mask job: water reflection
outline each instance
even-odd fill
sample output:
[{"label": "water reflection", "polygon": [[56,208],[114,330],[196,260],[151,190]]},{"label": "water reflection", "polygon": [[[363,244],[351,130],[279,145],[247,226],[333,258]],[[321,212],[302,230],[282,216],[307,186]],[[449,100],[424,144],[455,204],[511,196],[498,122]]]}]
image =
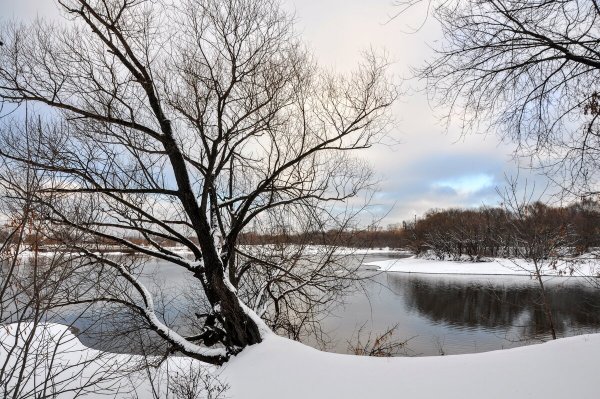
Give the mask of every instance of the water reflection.
[{"label": "water reflection", "polygon": [[[380,273],[372,276],[372,280],[363,283],[364,292],[354,294],[348,298],[346,305],[325,319],[323,323],[331,338],[330,351],[347,352],[348,342],[359,327],[367,322],[366,328],[378,333],[398,323],[397,337],[405,339],[413,337],[408,346],[414,355],[437,355],[442,351],[447,354],[478,352],[518,346],[549,337],[546,316],[540,304],[540,292],[536,281],[520,276],[478,276],[427,275],[396,273]],[[120,352],[147,352],[149,348],[140,346],[141,342],[161,343],[150,331],[136,330],[140,323],[131,312],[108,306],[100,306],[83,316],[74,308],[55,316],[56,321],[71,323],[80,330],[80,338],[84,344],[99,349]],[[560,337],[600,330],[600,291],[586,285],[584,280],[550,278],[546,281],[547,293],[557,332]],[[160,263],[149,263],[142,281],[152,289],[154,282],[162,282],[156,289],[164,294],[162,304],[171,311],[163,313],[157,309],[166,322],[184,333],[187,320],[181,315],[192,314],[187,308],[197,306],[198,299],[185,293],[197,293],[200,287],[190,286],[187,274],[178,268]],[[369,262],[383,258],[371,256],[357,261]],[[159,345],[150,351],[161,354],[166,349]]]},{"label": "water reflection", "polygon": [[[408,345],[412,355],[430,355],[478,352],[518,346],[549,339],[548,323],[541,305],[539,288],[535,280],[520,276],[478,276],[424,275],[396,273],[381,273],[375,275],[371,281],[362,285],[366,292],[351,296],[344,307],[324,320],[325,329],[330,332],[331,344],[328,349],[336,352],[347,353],[348,341],[360,326],[366,322],[376,333],[398,323],[397,337],[402,338],[414,337]],[[589,287],[582,280],[553,278],[546,282],[548,296],[559,337],[600,330],[600,291]],[[128,317],[120,312],[115,312],[110,315],[104,313],[103,322],[94,326],[78,320],[74,324],[82,328],[81,340],[84,344],[100,349],[121,352],[141,352],[149,349],[140,347],[140,342],[161,342],[153,337],[151,332],[126,333],[120,317]],[[185,280],[185,274],[170,273],[169,279],[170,294],[180,293]],[[119,340],[106,332],[121,328]],[[179,305],[174,308],[185,308],[185,299],[177,296]],[[175,318],[171,323],[184,327],[185,323],[177,323]],[[120,319],[118,323],[108,326],[113,319]]]},{"label": "water reflection", "polygon": [[[540,291],[535,281],[531,281],[521,278],[514,280],[500,278],[493,281],[489,277],[485,280],[445,277],[420,277],[412,275],[387,274],[388,285],[395,294],[403,297],[407,312],[415,312],[435,323],[441,323],[458,328],[484,328],[491,329],[521,327],[524,339],[535,338],[548,332],[548,321],[542,306]],[[576,329],[600,326],[600,291],[586,287],[584,282],[571,281],[548,284],[548,299],[556,325],[557,333],[564,336]]]}]

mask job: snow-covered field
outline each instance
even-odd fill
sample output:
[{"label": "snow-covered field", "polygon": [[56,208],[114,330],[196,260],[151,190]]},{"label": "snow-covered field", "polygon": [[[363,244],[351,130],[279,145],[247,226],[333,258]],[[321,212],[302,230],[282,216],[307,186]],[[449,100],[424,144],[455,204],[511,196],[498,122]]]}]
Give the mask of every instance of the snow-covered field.
[{"label": "snow-covered field", "polygon": [[[248,348],[221,368],[207,368],[210,375],[230,386],[225,396],[232,399],[359,398],[458,398],[462,399],[499,398],[576,398],[581,399],[598,397],[597,374],[597,362],[600,357],[600,334],[579,336],[527,347],[478,354],[415,358],[372,358],[326,353],[286,339],[271,335],[261,344]],[[58,356],[52,366],[54,370],[64,370],[63,378],[78,369],[65,366],[77,364],[80,359],[89,360],[83,375],[90,376],[103,370],[114,369],[120,364],[139,364],[140,358],[135,356],[104,354],[84,347],[64,326],[50,325],[47,331],[54,337],[62,337]],[[118,398],[131,398],[135,387],[138,399],[152,398],[150,385],[143,372],[135,372],[121,382],[111,381],[112,387],[120,386],[121,393],[107,396]],[[186,369],[204,367],[201,363],[187,359],[172,357],[161,366],[161,370],[171,370],[171,375]],[[9,344],[15,331],[14,326],[0,327],[0,337],[4,345]],[[85,397],[94,398],[107,397],[89,392]],[[0,361],[6,360],[6,352],[0,348]],[[79,378],[66,385],[76,385],[84,379]],[[158,383],[158,387],[165,394],[165,385]],[[49,352],[54,349],[51,345],[42,348]],[[73,394],[66,394],[60,398],[70,398]],[[42,377],[42,369],[37,372]]]},{"label": "snow-covered field", "polygon": [[[508,259],[498,258],[483,262],[454,261],[422,259],[414,257],[384,260],[366,263],[367,266],[374,266],[383,271],[394,272],[436,274],[459,274],[482,275],[520,275],[529,276],[533,275],[535,269],[533,264],[521,259]],[[597,276],[600,271],[599,262],[581,259],[571,262],[561,262],[556,265],[556,269],[547,264],[543,265],[542,274],[549,276]]]}]

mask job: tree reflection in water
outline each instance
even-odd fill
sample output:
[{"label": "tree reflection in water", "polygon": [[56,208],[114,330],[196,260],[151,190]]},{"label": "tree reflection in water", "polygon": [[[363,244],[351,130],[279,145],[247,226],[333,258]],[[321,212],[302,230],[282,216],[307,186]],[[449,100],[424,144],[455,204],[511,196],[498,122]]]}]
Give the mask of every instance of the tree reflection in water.
[{"label": "tree reflection in water", "polygon": [[[396,335],[399,339],[411,339],[408,348],[413,355],[439,355],[439,345],[448,354],[480,352],[524,345],[540,339],[548,339],[546,317],[539,303],[539,291],[536,282],[525,277],[503,276],[474,276],[432,275],[397,273],[374,273],[369,271],[373,279],[362,282],[362,288],[351,294],[345,304],[323,319],[324,328],[330,333],[331,345],[326,349],[346,354],[349,340],[362,324],[377,334],[398,323]],[[600,291],[586,286],[584,281],[554,278],[547,282],[550,301],[559,337],[596,331],[600,328]],[[132,315],[122,310],[106,307],[98,310],[102,315],[89,320],[80,317],[74,325],[80,330],[79,337],[85,345],[98,349],[120,352],[136,353],[149,352],[146,346],[142,352],[139,342],[154,342],[149,331],[133,332],[123,327]],[[186,312],[188,302],[195,299],[181,294],[194,289],[185,289],[186,275],[169,272],[169,276],[157,279],[163,283],[162,289],[172,308]],[[182,333],[186,332],[187,319],[182,319],[178,313],[163,315]],[[151,353],[164,353],[164,348],[154,348]],[[70,321],[70,313],[60,315],[66,321]],[[365,262],[384,258],[380,256],[367,259]],[[318,343],[309,341],[304,342],[320,348]]]},{"label": "tree reflection in water", "polygon": [[[475,328],[492,329],[517,327],[521,329],[521,338],[527,340],[545,338],[548,332],[548,322],[542,307],[539,287],[531,280],[492,277],[488,276],[474,279],[460,276],[423,276],[387,273],[388,286],[395,294],[403,297],[408,312],[416,312],[437,324],[445,324],[458,328]],[[572,331],[600,328],[600,291],[585,286],[584,282],[573,280],[559,282],[555,280],[549,280],[548,298],[556,325],[557,333],[561,336],[572,335]]]}]

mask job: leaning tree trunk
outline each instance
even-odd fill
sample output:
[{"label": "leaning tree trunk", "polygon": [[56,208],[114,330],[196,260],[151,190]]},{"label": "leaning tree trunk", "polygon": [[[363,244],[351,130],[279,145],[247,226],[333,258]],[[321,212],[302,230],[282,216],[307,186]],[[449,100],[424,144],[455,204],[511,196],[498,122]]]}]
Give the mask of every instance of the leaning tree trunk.
[{"label": "leaning tree trunk", "polygon": [[261,342],[261,337],[258,325],[247,312],[243,308],[232,284],[227,282],[224,270],[223,265],[214,248],[211,252],[203,250],[205,277],[206,281],[205,290],[209,301],[213,307],[218,309],[219,317],[226,334],[225,343],[229,348],[234,348],[234,351]]},{"label": "leaning tree trunk", "polygon": [[163,144],[169,156],[179,190],[179,197],[186,212],[196,232],[201,250],[204,267],[196,273],[195,277],[201,281],[208,299],[215,313],[222,324],[225,335],[223,342],[227,347],[229,351],[236,352],[249,345],[261,342],[260,332],[257,324],[243,308],[233,286],[226,279],[223,263],[215,246],[211,228],[206,218],[206,213],[200,208],[193,192],[184,158],[177,144],[173,138],[170,124],[167,120],[163,129],[167,133],[163,139]]}]

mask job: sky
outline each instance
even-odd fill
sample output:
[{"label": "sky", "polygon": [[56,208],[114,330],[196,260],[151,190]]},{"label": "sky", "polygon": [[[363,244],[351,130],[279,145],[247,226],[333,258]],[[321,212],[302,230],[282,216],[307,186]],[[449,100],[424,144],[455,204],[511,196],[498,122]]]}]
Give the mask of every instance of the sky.
[{"label": "sky", "polygon": [[396,223],[421,215],[430,208],[463,207],[475,207],[498,204],[500,200],[495,188],[503,189],[506,176],[518,176],[521,181],[527,179],[530,186],[545,187],[547,183],[545,178],[526,171],[520,171],[513,154],[514,146],[509,143],[501,143],[498,137],[485,133],[463,137],[458,129],[451,126],[448,130],[441,120],[445,110],[433,110],[422,82],[415,78],[411,68],[421,67],[433,54],[432,48],[444,41],[439,25],[421,9],[390,19],[397,11],[391,0],[286,0],[286,6],[295,13],[298,30],[323,65],[344,72],[360,61],[360,51],[370,48],[383,52],[393,61],[392,72],[402,83],[404,94],[393,110],[397,127],[389,134],[400,143],[393,146],[379,146],[362,155],[369,161],[381,179],[380,190],[373,200],[378,214],[386,213],[385,222]]},{"label": "sky", "polygon": [[[435,19],[427,19],[423,8],[390,20],[395,11],[392,0],[283,0],[283,7],[295,15],[296,28],[300,36],[312,51],[321,66],[342,73],[351,71],[361,59],[361,52],[371,48],[386,55],[392,63],[390,71],[397,81],[402,83],[402,96],[392,110],[396,122],[385,144],[378,145],[357,155],[367,160],[375,171],[379,181],[379,189],[372,201],[371,211],[367,217],[383,218],[383,224],[393,224],[419,216],[431,208],[464,207],[478,207],[482,205],[495,205],[501,202],[495,189],[504,187],[505,176],[518,176],[539,187],[545,187],[547,183],[545,178],[528,171],[520,171],[513,155],[513,144],[500,142],[499,138],[491,134],[475,134],[464,137],[452,126],[447,130],[441,119],[444,109],[434,110],[427,97],[422,82],[414,78],[410,68],[422,66],[433,54],[432,47],[439,45],[443,38]],[[0,0],[0,16],[29,20],[38,16],[56,16],[54,0]],[[414,34],[414,27],[423,26]]]}]

